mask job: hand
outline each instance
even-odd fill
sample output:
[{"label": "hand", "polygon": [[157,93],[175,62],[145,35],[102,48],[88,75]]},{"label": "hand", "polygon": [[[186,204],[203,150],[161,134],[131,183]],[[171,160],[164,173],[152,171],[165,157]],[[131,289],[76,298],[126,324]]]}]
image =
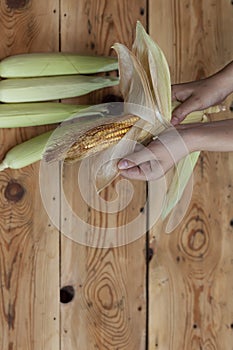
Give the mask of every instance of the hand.
[{"label": "hand", "polygon": [[124,177],[141,180],[156,180],[163,176],[167,171],[181,160],[185,156],[194,151],[213,151],[228,152],[233,151],[233,119],[224,120],[206,123],[196,123],[180,125],[176,126],[176,128],[172,127],[159,135],[159,138],[153,141],[146,147],[142,146],[140,150],[119,161],[118,166],[120,172]]},{"label": "hand", "polygon": [[[140,150],[128,156],[117,164],[122,176],[133,179],[150,181],[151,180],[155,180],[160,178],[182,158],[191,152],[191,148],[187,147],[185,143],[185,135],[188,129],[187,125],[181,129],[179,134],[175,128],[171,128],[160,134],[158,138],[150,143],[147,147],[141,146]],[[191,147],[191,142],[189,146]],[[190,142],[191,138],[189,138]]]},{"label": "hand", "polygon": [[232,62],[221,71],[212,76],[202,80],[182,84],[172,85],[172,99],[182,102],[173,112],[171,123],[175,125],[179,124],[190,113],[197,110],[202,110],[214,105],[221,103],[233,90],[233,62]]}]

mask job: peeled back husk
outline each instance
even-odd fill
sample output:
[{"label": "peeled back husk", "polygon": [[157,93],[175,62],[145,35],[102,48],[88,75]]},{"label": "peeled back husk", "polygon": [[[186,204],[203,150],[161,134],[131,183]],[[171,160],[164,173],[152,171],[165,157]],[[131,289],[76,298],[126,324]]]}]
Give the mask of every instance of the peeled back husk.
[{"label": "peeled back husk", "polygon": [[[120,75],[120,88],[127,108],[127,103],[141,106],[155,112],[140,115],[140,119],[130,130],[117,145],[95,157],[94,163],[98,164],[104,164],[96,179],[96,185],[98,192],[103,189],[117,176],[118,172],[117,163],[119,159],[133,152],[137,141],[141,142],[140,137],[143,132],[144,134],[143,142],[151,140],[151,135],[157,136],[163,131],[171,127],[170,121],[172,108],[171,97],[171,85],[169,69],[166,59],[161,50],[145,31],[142,25],[138,21],[136,32],[136,38],[134,43],[132,52],[123,45],[115,43],[114,47],[118,54]],[[166,202],[161,216],[165,218],[171,211],[181,197],[185,187],[191,175],[199,154],[195,152],[178,162],[176,174],[173,178],[167,190],[166,197]],[[197,112],[193,121],[197,122],[205,120],[204,112]],[[187,116],[186,122],[192,122],[191,118]],[[135,143],[127,142],[128,139],[135,141]],[[169,171],[168,177],[172,174]],[[146,119],[150,115],[150,120]]]}]

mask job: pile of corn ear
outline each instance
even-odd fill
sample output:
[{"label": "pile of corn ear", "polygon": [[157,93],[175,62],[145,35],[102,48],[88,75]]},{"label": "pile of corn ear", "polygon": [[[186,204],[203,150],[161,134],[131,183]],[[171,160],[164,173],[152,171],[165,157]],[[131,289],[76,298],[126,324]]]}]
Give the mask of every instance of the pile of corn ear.
[{"label": "pile of corn ear", "polygon": [[[0,128],[26,127],[59,123],[74,115],[82,115],[87,106],[53,102],[51,101],[81,96],[102,88],[116,85],[120,82],[118,78],[110,76],[102,76],[92,75],[95,73],[107,72],[118,69],[118,63],[117,58],[96,56],[85,56],[76,54],[60,53],[30,53],[7,57],[0,62]],[[48,132],[31,139],[16,146],[9,151],[0,165],[0,170],[7,168],[18,169],[28,165],[41,159],[46,143],[53,132]]]},{"label": "pile of corn ear", "polygon": [[[0,128],[23,127],[59,123],[73,116],[80,119],[80,125],[87,120],[87,126],[73,144],[64,158],[68,161],[76,161],[90,155],[101,154],[103,158],[107,149],[129,135],[134,141],[147,142],[151,139],[151,135],[156,136],[163,130],[155,123],[149,133],[145,132],[147,122],[136,115],[129,115],[116,122],[111,121],[101,124],[101,109],[96,108],[96,118],[88,118],[95,115],[95,109],[90,109],[86,106],[49,102],[55,100],[70,98],[83,95],[95,90],[119,84],[119,79],[111,76],[96,76],[90,74],[120,69],[120,89],[125,103],[140,105],[152,110],[157,111],[162,118],[163,129],[169,128],[172,111],[178,104],[172,104],[171,95],[171,85],[169,67],[162,51],[145,31],[142,25],[138,21],[136,31],[136,38],[131,51],[122,44],[115,44],[114,48],[118,55],[118,59],[107,57],[80,56],[75,54],[55,53],[18,55],[4,59],[0,63]],[[18,169],[42,159],[46,145],[53,132],[49,131],[20,144],[8,151],[0,166],[0,171],[9,168]],[[181,160],[177,167],[177,171],[169,187],[163,217],[167,215],[179,200],[191,174],[200,153],[191,153],[191,160],[192,168],[186,159]],[[105,167],[96,189],[100,190],[107,186],[118,174],[116,161],[110,161],[110,167]],[[186,118],[185,123],[206,121],[206,113],[211,113],[219,111],[217,106],[201,112],[193,112]],[[56,150],[51,147],[45,152],[48,159],[56,158]],[[125,155],[133,150],[127,149]],[[76,124],[76,129],[79,125],[79,120]]]}]

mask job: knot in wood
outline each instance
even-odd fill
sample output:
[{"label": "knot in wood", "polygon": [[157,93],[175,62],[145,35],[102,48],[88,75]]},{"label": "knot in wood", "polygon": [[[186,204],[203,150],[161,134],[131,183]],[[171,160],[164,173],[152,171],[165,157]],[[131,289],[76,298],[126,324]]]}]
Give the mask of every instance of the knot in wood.
[{"label": "knot in wood", "polygon": [[206,224],[205,225],[205,221],[198,217],[198,219],[191,219],[188,224],[187,227],[182,233],[180,237],[180,246],[183,252],[190,258],[192,258],[196,260],[201,260],[204,258],[208,251],[210,242],[209,241],[209,237],[208,228]]},{"label": "knot in wood", "polygon": [[13,9],[21,9],[25,7],[26,7],[29,2],[29,0],[6,0],[6,4],[8,8]]},{"label": "knot in wood", "polygon": [[23,197],[25,193],[25,190],[23,186],[17,182],[13,181],[10,181],[7,186],[4,193],[6,199],[13,202],[17,202],[21,200]]},{"label": "knot in wood", "polygon": [[66,286],[65,286],[60,289],[60,302],[63,303],[67,304],[68,303],[72,301],[74,297],[75,293],[74,287],[70,285]]}]

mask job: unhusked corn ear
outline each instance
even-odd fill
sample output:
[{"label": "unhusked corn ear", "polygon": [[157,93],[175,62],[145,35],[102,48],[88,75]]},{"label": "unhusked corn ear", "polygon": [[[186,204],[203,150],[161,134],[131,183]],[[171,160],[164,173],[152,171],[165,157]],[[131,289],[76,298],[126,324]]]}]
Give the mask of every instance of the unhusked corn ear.
[{"label": "unhusked corn ear", "polygon": [[0,104],[0,128],[26,127],[31,126],[45,125],[49,124],[58,123],[79,112],[89,106],[81,105],[74,105],[62,103],[48,102],[44,102],[40,103],[30,103],[4,104]]},{"label": "unhusked corn ear", "polygon": [[89,130],[75,142],[66,154],[65,161],[68,162],[73,162],[94,154],[107,148],[112,145],[116,144],[130,129],[134,124],[138,121],[139,117],[133,115],[129,115],[126,119],[120,121],[99,126]]},{"label": "unhusked corn ear", "polygon": [[76,76],[68,76],[36,78],[14,79],[7,79],[0,81],[0,101],[7,103],[35,102],[40,101],[46,101],[69,98],[80,96],[105,87],[113,86],[118,84],[118,78],[112,77],[102,77],[78,75]]},{"label": "unhusked corn ear", "polygon": [[5,78],[34,77],[46,76],[63,75],[86,74],[115,70],[118,68],[118,63],[117,58],[97,56],[86,56],[69,53],[28,53],[26,54],[16,55],[3,59],[0,63],[0,76]]},{"label": "unhusked corn ear", "polygon": [[22,143],[17,145],[8,151],[4,159],[0,165],[0,171],[1,171],[7,168],[15,169],[19,169],[29,165],[42,159],[43,153],[47,142],[53,131],[50,131],[45,133],[28,140]]}]

